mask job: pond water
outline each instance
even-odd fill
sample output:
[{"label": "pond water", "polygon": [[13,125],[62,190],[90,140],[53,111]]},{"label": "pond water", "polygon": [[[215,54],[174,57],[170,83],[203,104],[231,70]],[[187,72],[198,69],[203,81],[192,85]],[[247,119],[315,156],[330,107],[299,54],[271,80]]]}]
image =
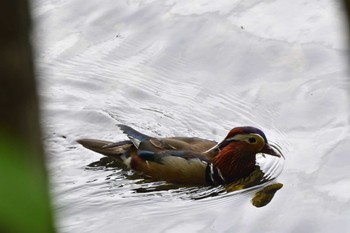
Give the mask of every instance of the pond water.
[{"label": "pond water", "polygon": [[[36,0],[31,3],[35,28],[33,40],[36,47],[37,72],[39,77],[39,92],[42,104],[42,118],[55,213],[59,232],[232,232],[342,232],[350,227],[350,128],[348,51],[344,17],[341,4],[333,0],[259,1],[223,1],[219,4],[214,1],[204,0],[194,2],[169,0],[98,1]],[[260,156],[260,161],[267,166],[267,173],[284,186],[265,207],[257,208],[251,202],[255,190],[228,193],[216,188],[194,187],[177,187],[161,182],[150,182],[111,165],[111,161],[100,161],[101,156],[77,145],[76,139],[86,137],[114,141],[127,139],[116,126],[121,122],[153,136],[194,136],[216,140],[222,139],[230,129],[236,126],[251,125],[261,128],[270,140],[281,148],[287,160],[273,161]]]}]

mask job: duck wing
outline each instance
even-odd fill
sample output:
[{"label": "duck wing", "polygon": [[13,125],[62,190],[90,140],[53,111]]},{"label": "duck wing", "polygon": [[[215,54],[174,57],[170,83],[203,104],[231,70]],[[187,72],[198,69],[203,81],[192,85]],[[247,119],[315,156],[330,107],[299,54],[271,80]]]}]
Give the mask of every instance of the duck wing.
[{"label": "duck wing", "polygon": [[191,151],[201,153],[207,150],[216,145],[216,142],[211,140],[203,139],[196,137],[173,137],[161,138],[151,137],[147,135],[141,133],[134,129],[130,127],[125,125],[119,124],[118,126],[129,138],[133,143],[137,149],[144,151],[153,151],[155,152],[165,150],[176,150]]}]

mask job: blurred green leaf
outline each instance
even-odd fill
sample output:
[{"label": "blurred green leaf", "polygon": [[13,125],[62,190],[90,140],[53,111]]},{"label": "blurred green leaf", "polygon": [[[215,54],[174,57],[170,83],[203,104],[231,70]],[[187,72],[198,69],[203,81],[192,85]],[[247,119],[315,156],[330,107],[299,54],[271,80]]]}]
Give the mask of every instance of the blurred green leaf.
[{"label": "blurred green leaf", "polygon": [[21,143],[11,139],[7,136],[0,134],[0,221],[0,232],[15,233],[41,233],[39,232],[48,233],[53,232],[53,228],[51,219],[52,217],[50,206],[49,197],[47,193],[47,186],[43,170],[36,161],[29,160],[40,157],[29,154],[32,153]]}]

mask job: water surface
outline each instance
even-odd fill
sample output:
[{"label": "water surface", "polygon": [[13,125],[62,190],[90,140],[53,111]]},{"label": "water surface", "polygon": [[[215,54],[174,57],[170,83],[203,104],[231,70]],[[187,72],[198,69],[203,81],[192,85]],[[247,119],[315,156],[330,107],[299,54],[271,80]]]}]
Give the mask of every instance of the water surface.
[{"label": "water surface", "polygon": [[[224,1],[220,4],[204,0],[189,3],[177,1],[61,1],[35,0],[32,4],[34,21],[36,25],[33,40],[37,49],[37,61],[42,107],[42,120],[45,131],[45,143],[48,156],[48,164],[59,232],[303,232],[339,232],[350,228],[350,162],[348,154],[350,150],[348,53],[342,6],[332,0],[312,1]],[[147,182],[113,166],[88,166],[102,157],[77,145],[75,139],[87,137],[116,141],[126,139],[115,125],[120,123],[127,124],[153,136],[194,136],[217,140],[221,140],[232,127],[244,125],[251,125],[261,128],[270,140],[281,147],[286,159],[278,168],[270,170],[284,186],[266,207],[257,208],[250,203],[254,192],[224,193],[219,190],[200,187],[168,187],[163,183]],[[275,168],[267,161],[262,161],[269,168]]]}]

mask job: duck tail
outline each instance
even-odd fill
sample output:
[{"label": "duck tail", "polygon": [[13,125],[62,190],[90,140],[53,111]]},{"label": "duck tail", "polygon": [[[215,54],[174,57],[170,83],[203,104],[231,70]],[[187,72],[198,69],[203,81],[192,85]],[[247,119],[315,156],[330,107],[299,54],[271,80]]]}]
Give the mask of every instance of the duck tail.
[{"label": "duck tail", "polygon": [[76,141],[84,147],[91,150],[104,155],[114,157],[119,157],[123,155],[130,150],[130,149],[133,145],[133,143],[129,140],[118,142],[113,142],[100,140],[92,139],[80,139]]}]

